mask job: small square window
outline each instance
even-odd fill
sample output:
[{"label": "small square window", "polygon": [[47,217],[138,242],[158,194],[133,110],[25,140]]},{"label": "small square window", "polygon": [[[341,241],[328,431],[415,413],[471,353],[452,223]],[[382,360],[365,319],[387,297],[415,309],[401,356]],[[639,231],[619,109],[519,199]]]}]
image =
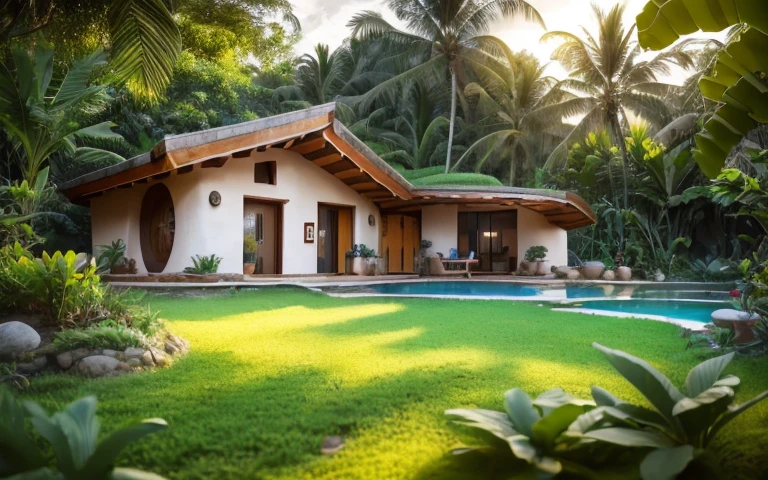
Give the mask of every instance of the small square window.
[{"label": "small square window", "polygon": [[276,178],[277,174],[276,161],[263,162],[255,163],[254,168],[254,182],[259,183],[272,185],[276,185]]}]

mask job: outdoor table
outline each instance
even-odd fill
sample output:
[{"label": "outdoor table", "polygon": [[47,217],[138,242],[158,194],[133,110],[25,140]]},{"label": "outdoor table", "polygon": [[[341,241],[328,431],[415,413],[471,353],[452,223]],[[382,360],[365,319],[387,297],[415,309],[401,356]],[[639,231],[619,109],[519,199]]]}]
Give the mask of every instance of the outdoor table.
[{"label": "outdoor table", "polygon": [[450,264],[458,265],[465,264],[465,271],[467,278],[471,278],[470,265],[476,264],[480,263],[478,259],[451,259],[441,258],[441,262],[445,265]]}]

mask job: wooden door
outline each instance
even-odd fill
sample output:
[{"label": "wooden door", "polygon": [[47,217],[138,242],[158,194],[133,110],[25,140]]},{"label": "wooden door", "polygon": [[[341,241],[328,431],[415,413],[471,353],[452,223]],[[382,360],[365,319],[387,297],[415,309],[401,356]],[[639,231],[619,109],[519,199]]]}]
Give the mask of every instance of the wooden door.
[{"label": "wooden door", "polygon": [[402,267],[403,231],[402,221],[403,216],[399,215],[388,215],[387,220],[386,249],[388,257],[388,272],[402,272]]},{"label": "wooden door", "polygon": [[337,252],[337,264],[338,262],[337,272],[345,272],[345,264],[346,252],[352,249],[354,240],[353,237],[352,209],[346,208],[338,210],[338,229]]},{"label": "wooden door", "polygon": [[412,217],[404,216],[403,219],[403,249],[402,270],[400,271],[411,273],[415,271],[414,259],[418,253],[420,238],[418,220]]}]

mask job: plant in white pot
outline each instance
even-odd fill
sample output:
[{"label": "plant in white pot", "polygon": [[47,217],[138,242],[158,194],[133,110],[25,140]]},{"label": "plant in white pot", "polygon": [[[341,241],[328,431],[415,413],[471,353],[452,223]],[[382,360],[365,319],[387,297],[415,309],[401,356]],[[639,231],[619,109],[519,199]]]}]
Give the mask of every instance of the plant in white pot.
[{"label": "plant in white pot", "polygon": [[530,275],[545,275],[550,272],[551,267],[550,262],[546,261],[546,255],[549,251],[546,247],[539,245],[528,248],[525,255],[525,260],[527,263],[527,270]]}]

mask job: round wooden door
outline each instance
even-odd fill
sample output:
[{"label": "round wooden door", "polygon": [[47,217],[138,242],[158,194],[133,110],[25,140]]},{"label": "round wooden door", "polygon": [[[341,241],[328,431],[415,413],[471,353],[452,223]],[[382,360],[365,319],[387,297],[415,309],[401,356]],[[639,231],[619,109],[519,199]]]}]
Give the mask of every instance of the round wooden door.
[{"label": "round wooden door", "polygon": [[156,184],[147,191],[142,202],[140,225],[141,250],[145,265],[149,272],[158,273],[163,271],[171,254],[175,236],[175,212],[173,202],[169,191],[164,184]]}]

